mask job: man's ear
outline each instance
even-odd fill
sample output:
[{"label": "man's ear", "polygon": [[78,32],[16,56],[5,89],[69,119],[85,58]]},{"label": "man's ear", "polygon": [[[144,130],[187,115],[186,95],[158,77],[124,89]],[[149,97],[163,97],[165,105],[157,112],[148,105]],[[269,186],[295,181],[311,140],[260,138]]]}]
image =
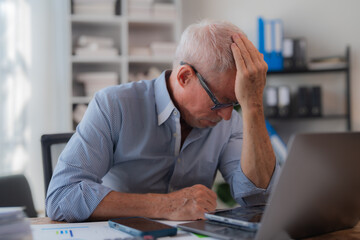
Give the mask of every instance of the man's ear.
[{"label": "man's ear", "polygon": [[187,65],[182,65],[184,66],[181,66],[177,74],[177,80],[179,85],[183,87],[184,87],[189,84],[195,75],[195,73],[191,67]]}]

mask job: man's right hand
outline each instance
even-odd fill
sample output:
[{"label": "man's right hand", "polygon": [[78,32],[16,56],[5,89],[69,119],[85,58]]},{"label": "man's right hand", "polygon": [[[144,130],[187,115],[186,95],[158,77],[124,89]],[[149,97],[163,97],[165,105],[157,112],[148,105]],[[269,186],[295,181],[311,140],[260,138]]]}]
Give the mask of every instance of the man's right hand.
[{"label": "man's right hand", "polygon": [[203,185],[198,184],[191,187],[185,188],[178,191],[166,194],[157,194],[153,193],[143,194],[124,193],[112,191],[106,196],[103,199],[93,212],[89,219],[93,220],[104,220],[112,218],[135,216],[140,216],[157,219],[178,220],[191,220],[204,219],[204,212],[215,211],[217,195],[213,191]]},{"label": "man's right hand", "polygon": [[164,217],[169,220],[193,220],[204,219],[204,213],[216,210],[216,201],[217,197],[216,193],[211,190],[203,185],[198,184],[191,187],[185,188],[178,191],[167,194],[164,204],[160,207],[160,211],[165,214]]}]

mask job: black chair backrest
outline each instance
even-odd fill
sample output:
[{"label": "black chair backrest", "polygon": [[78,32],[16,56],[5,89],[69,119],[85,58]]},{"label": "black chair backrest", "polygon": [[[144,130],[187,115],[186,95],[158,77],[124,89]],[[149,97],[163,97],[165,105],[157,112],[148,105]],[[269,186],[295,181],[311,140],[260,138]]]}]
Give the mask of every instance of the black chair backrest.
[{"label": "black chair backrest", "polygon": [[0,207],[16,207],[18,206],[25,207],[25,210],[24,210],[28,217],[37,217],[37,213],[35,209],[31,192],[30,187],[27,180],[25,176],[21,174],[16,175],[2,176],[0,178]]},{"label": "black chair backrest", "polygon": [[41,146],[42,150],[43,166],[44,177],[45,191],[45,195],[46,197],[48,187],[51,179],[52,177],[53,170],[57,161],[57,155],[54,160],[52,149],[52,146],[59,144],[66,144],[70,139],[73,134],[74,133],[62,133],[58,134],[45,134],[41,136]]}]

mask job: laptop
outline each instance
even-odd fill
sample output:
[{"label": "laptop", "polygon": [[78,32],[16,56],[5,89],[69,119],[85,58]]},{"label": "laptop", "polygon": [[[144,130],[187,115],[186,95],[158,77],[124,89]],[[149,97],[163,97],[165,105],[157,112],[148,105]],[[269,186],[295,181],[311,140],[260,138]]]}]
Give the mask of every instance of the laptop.
[{"label": "laptop", "polygon": [[[313,133],[296,135],[290,140],[288,157],[284,164],[280,175],[270,195],[268,204],[260,217],[260,223],[256,223],[256,227],[244,228],[244,224],[235,225],[234,220],[239,221],[239,216],[232,217],[230,213],[222,217],[224,222],[209,220],[196,221],[178,225],[181,229],[222,239],[295,239],[308,237],[348,228],[355,226],[360,218],[360,133],[348,133]],[[250,220],[249,226],[253,226]]]}]

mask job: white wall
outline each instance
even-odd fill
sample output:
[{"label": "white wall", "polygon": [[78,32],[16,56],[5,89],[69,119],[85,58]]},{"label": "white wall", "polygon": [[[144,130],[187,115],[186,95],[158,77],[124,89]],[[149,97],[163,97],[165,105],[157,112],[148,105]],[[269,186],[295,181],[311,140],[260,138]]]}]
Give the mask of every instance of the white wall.
[{"label": "white wall", "polygon": [[53,57],[52,40],[50,35],[51,23],[50,2],[43,0],[30,0],[28,3],[30,8],[31,34],[31,63],[29,67],[29,80],[31,83],[31,96],[29,102],[29,109],[27,119],[29,132],[27,142],[28,142],[29,158],[25,173],[30,185],[36,209],[41,212],[44,208],[44,188],[42,162],[40,139],[42,133],[50,130],[54,120],[54,109],[52,106],[53,102],[51,101],[54,90],[51,72],[51,67],[53,64]]},{"label": "white wall", "polygon": [[188,25],[202,18],[206,18],[224,20],[230,21],[242,28],[248,36],[251,41],[257,46],[257,17],[262,16],[265,18],[279,18],[283,20],[284,26],[284,33],[286,37],[305,37],[307,40],[307,53],[309,58],[314,57],[338,55],[343,55],[345,51],[345,45],[351,45],[351,102],[352,126],[353,130],[360,130],[360,65],[360,33],[358,24],[360,21],[360,1],[356,0],[318,0],[312,1],[294,0],[290,1],[286,0],[224,0],[220,1],[216,0],[183,0],[183,25],[184,29]]},{"label": "white wall", "polygon": [[64,45],[67,41],[63,25],[68,23],[63,17],[67,15],[68,5],[56,0],[28,0],[28,5],[30,10],[31,32],[31,63],[29,67],[29,80],[31,83],[31,94],[29,102],[29,107],[27,115],[27,122],[29,131],[27,140],[29,160],[24,172],[29,182],[33,196],[35,207],[42,215],[45,204],[43,172],[40,138],[44,134],[62,132],[67,132],[68,123],[63,119],[70,119],[67,107],[69,104],[69,87],[67,81],[68,77],[65,75],[68,71],[64,68],[68,67],[68,59],[63,60],[68,54]]},{"label": "white wall", "polygon": [[0,29],[5,31],[0,31],[0,85],[1,89],[0,98],[1,105],[0,110],[1,114],[0,129],[0,156],[1,166],[0,173],[5,175],[19,173],[24,173],[29,181],[36,208],[40,210],[44,208],[44,188],[40,140],[41,134],[56,128],[56,106],[53,96],[56,91],[51,68],[55,62],[52,34],[51,35],[52,25],[50,7],[50,0],[5,0],[0,2]]}]

